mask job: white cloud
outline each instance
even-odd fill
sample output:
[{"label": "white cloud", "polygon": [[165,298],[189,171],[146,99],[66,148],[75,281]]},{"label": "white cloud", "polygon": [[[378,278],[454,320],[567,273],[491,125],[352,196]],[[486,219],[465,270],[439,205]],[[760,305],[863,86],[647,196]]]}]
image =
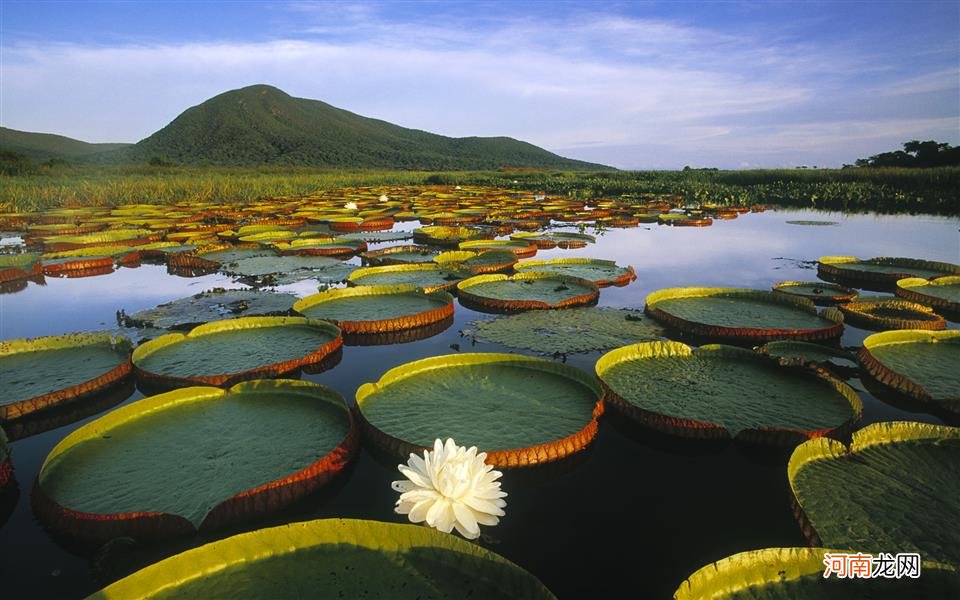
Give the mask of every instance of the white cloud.
[{"label": "white cloud", "polygon": [[[803,125],[743,126],[754,114],[796,122],[810,100],[844,90],[846,100],[863,100],[876,89],[845,82],[868,67],[868,60],[847,49],[759,40],[666,21],[605,17],[536,22],[504,18],[485,28],[470,28],[459,22],[411,23],[381,21],[371,6],[300,3],[286,7],[300,18],[296,32],[275,41],[90,46],[59,43],[19,43],[3,47],[0,120],[6,127],[55,132],[90,141],[136,141],[165,125],[181,111],[223,91],[255,83],[270,83],[296,96],[319,99],[357,113],[447,135],[510,135],[550,149],[570,149],[570,155],[627,167],[683,165],[683,152],[696,156],[713,151],[720,166],[764,163],[763,154],[740,158],[724,154],[749,146],[766,152],[813,151],[819,147],[928,131],[935,138],[950,130],[950,119],[879,119],[866,115],[860,123],[828,124],[813,116]],[[913,90],[942,90],[944,73],[916,77]],[[615,149],[628,146],[636,150],[627,159]],[[911,89],[906,81],[887,90]]]}]

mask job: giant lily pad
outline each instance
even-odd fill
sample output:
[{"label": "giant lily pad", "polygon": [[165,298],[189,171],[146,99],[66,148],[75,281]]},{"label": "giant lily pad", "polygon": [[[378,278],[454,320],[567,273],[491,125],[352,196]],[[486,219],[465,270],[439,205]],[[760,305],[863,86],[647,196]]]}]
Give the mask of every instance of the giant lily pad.
[{"label": "giant lily pad", "polygon": [[875,379],[884,385],[921,402],[931,403],[954,413],[960,414],[960,372],[957,367],[960,362],[960,331],[954,330],[937,332],[901,330],[874,334],[866,338],[858,357],[864,369]]},{"label": "giant lily pad", "polygon": [[477,253],[472,251],[464,250],[443,252],[434,258],[434,262],[444,267],[466,272],[474,275],[507,271],[517,263],[517,257],[513,252],[502,250],[490,250]]},{"label": "giant lily pad", "polygon": [[683,332],[705,337],[737,341],[769,341],[778,339],[821,340],[839,337],[843,330],[842,315],[834,309],[827,309],[818,315],[813,303],[806,299],[789,297],[763,291],[737,288],[713,288],[688,287],[661,289],[647,296],[645,310],[647,314]]},{"label": "giant lily pad", "polygon": [[788,465],[788,476],[798,515],[806,535],[815,544],[855,549],[863,552],[919,553],[924,559],[960,565],[960,498],[960,480],[955,473],[960,460],[960,428],[905,422],[874,423],[854,433],[850,447],[828,437],[812,440],[800,446],[793,452]]},{"label": "giant lily pad", "polygon": [[588,307],[557,311],[532,311],[509,315],[499,316],[491,320],[475,321],[473,330],[463,332],[485,340],[516,348],[522,348],[545,354],[562,354],[610,349],[637,342],[658,340],[665,338],[665,329],[641,312],[611,308]]},{"label": "giant lily pad", "polygon": [[287,375],[307,365],[315,365],[341,348],[342,342],[341,331],[330,323],[295,317],[244,317],[213,322],[196,327],[186,334],[171,333],[143,343],[134,350],[132,357],[138,380],[154,386],[214,385],[227,386],[244,380]]},{"label": "giant lily pad", "polygon": [[954,315],[960,314],[960,276],[946,276],[931,280],[920,278],[905,278],[897,281],[895,293],[905,299],[935,308],[945,310]]},{"label": "giant lily pad", "polygon": [[534,576],[497,554],[449,534],[413,525],[349,519],[328,519],[293,523],[233,536],[179,554],[148,567],[91,596],[91,600],[132,597],[155,599],[227,597],[293,599],[306,596],[320,598],[389,598],[399,600],[435,598],[471,598],[495,600],[547,600],[555,598]]},{"label": "giant lily pad", "polygon": [[119,382],[131,372],[130,354],[131,344],[128,339],[103,333],[90,332],[26,339],[0,341],[0,380],[3,386],[3,395],[0,401],[0,421],[15,419],[46,408],[95,394]]},{"label": "giant lily pad", "polygon": [[845,350],[812,343],[786,340],[782,341],[771,342],[758,349],[763,353],[776,359],[782,364],[786,365],[805,366],[811,365],[824,367],[835,371],[850,371],[856,369],[858,365],[854,356]]},{"label": "giant lily pad", "polygon": [[899,329],[917,329],[942,330],[946,328],[946,321],[929,307],[903,300],[864,300],[842,304],[837,307],[844,315],[845,321],[854,326],[866,329],[876,330]]},{"label": "giant lily pad", "polygon": [[292,294],[246,289],[227,290],[219,288],[163,304],[128,315],[122,314],[124,324],[129,327],[152,327],[162,329],[184,329],[210,322],[242,316],[261,316],[286,314],[297,297]]},{"label": "giant lily pad", "polygon": [[540,233],[520,232],[510,236],[510,240],[519,240],[535,243],[539,249],[550,249],[556,247],[567,249],[581,248],[585,247],[588,243],[596,243],[596,238],[591,235],[568,232],[554,232]]},{"label": "giant lily pad", "polygon": [[332,283],[345,280],[356,267],[331,257],[323,256],[260,256],[241,259],[224,268],[224,271],[231,275],[254,279],[267,284],[283,285],[307,279],[314,279],[324,283]]},{"label": "giant lily pad", "polygon": [[611,285],[624,286],[637,278],[633,266],[619,267],[614,261],[588,258],[556,258],[545,260],[529,260],[518,263],[514,268],[519,272],[543,272],[576,277],[592,281],[600,286],[607,286]]},{"label": "giant lily pad", "polygon": [[824,576],[826,566],[830,561],[825,554],[855,554],[854,549],[797,548],[767,548],[738,553],[701,568],[684,581],[674,594],[674,600],[766,600],[783,599],[806,600],[849,600],[855,598],[868,598],[874,600],[899,600],[905,598],[941,598],[956,597],[960,592],[957,569],[953,566],[926,560],[920,563],[920,577],[916,579],[905,576],[897,579],[884,577],[864,578],[841,577],[834,573],[829,577]]},{"label": "giant lily pad", "polygon": [[790,369],[752,351],[731,346],[709,345],[694,349],[679,342],[646,342],[617,349],[606,354],[597,361],[596,371],[608,390],[607,401],[618,411],[649,427],[680,436],[704,438],[734,438],[761,443],[792,445],[807,438],[843,431],[860,417],[862,406],[860,399],[848,385],[824,372]]},{"label": "giant lily pad", "polygon": [[784,294],[792,296],[797,296],[808,299],[817,304],[831,305],[843,302],[848,302],[857,298],[858,294],[855,290],[835,284],[816,282],[783,281],[774,284],[772,289],[774,293]]},{"label": "giant lily pad", "polygon": [[36,253],[21,253],[19,254],[0,254],[0,283],[25,279],[42,273],[42,266],[40,262],[40,255]]},{"label": "giant lily pad", "polygon": [[365,267],[355,270],[348,278],[348,284],[355,286],[409,285],[421,288],[427,292],[453,290],[459,282],[467,278],[469,274],[460,272],[453,268],[433,263],[422,264],[400,264],[372,267]]},{"label": "giant lily pad", "polygon": [[480,252],[495,250],[507,250],[515,254],[518,259],[533,257],[539,249],[535,243],[523,240],[476,240],[463,242],[459,244],[459,249]]},{"label": "giant lily pad", "polygon": [[413,238],[415,243],[457,247],[460,242],[488,237],[492,237],[482,230],[459,226],[428,226],[413,230]]},{"label": "giant lily pad", "polygon": [[501,467],[525,466],[559,459],[583,449],[596,436],[597,418],[602,411],[602,391],[594,378],[579,370],[556,362],[520,355],[488,353],[467,353],[422,359],[388,370],[377,383],[366,383],[357,390],[356,399],[365,429],[381,448],[401,456],[430,447],[435,439],[451,437],[461,444],[477,447],[488,454],[486,463]]},{"label": "giant lily pad", "polygon": [[333,237],[305,237],[307,238],[294,239],[287,242],[279,242],[273,245],[281,254],[286,255],[331,256],[347,257],[367,250],[367,243],[361,240]]},{"label": "giant lily pad", "polygon": [[948,275],[960,275],[960,266],[950,263],[898,257],[880,257],[862,260],[852,256],[825,256],[818,259],[818,268],[820,273],[843,280],[891,284],[902,278],[912,277],[933,278]]},{"label": "giant lily pad", "polygon": [[317,489],[348,464],[358,446],[358,433],[343,398],[330,388],[296,380],[249,381],[230,388],[190,387],[158,395],[123,406],[75,430],[53,448],[41,468],[33,495],[34,509],[40,519],[52,528],[85,539],[103,541],[120,536],[160,538],[219,527],[279,509]]},{"label": "giant lily pad", "polygon": [[333,289],[309,296],[298,301],[293,305],[293,310],[309,318],[327,320],[337,324],[344,333],[369,334],[378,334],[428,326],[445,320],[453,316],[453,296],[441,291],[427,293],[418,287],[407,285],[390,286],[365,286],[350,288]]},{"label": "giant lily pad", "polygon": [[433,258],[441,252],[437,249],[429,246],[419,245],[401,245],[366,252],[361,255],[364,264],[378,266],[395,264],[426,263],[432,262]]},{"label": "giant lily pad", "polygon": [[354,240],[358,240],[370,243],[379,243],[393,241],[407,240],[412,238],[412,232],[402,231],[363,231],[359,232],[348,233],[340,236],[343,239]]},{"label": "giant lily pad", "polygon": [[457,284],[460,302],[466,306],[477,310],[499,312],[514,312],[528,310],[566,308],[589,305],[595,303],[599,296],[599,287],[594,283],[584,279],[553,274],[532,272],[533,273],[519,273],[511,277],[502,274],[482,275],[471,278]]}]

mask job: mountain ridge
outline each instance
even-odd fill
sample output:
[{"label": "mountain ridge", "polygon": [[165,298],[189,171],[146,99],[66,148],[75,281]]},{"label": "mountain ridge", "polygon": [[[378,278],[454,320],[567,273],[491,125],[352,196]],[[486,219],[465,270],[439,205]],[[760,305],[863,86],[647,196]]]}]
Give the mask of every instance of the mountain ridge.
[{"label": "mountain ridge", "polygon": [[[608,166],[565,158],[528,143],[504,136],[455,138],[400,126],[383,120],[365,117],[320,101],[294,97],[273,86],[258,84],[224,92],[185,110],[164,127],[133,145],[105,148],[103,152],[77,152],[63,157],[81,161],[131,163],[155,162],[196,166],[256,166],[260,165],[429,170],[490,170],[506,167],[555,168],[569,170],[614,170]],[[76,143],[70,147],[78,149],[96,145],[64,138]],[[11,149],[0,136],[0,149]],[[21,139],[20,148],[30,146]]]}]

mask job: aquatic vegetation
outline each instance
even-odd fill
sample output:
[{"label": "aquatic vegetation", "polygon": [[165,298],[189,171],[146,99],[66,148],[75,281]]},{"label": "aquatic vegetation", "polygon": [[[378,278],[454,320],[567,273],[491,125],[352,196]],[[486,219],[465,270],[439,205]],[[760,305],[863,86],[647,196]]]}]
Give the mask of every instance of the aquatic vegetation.
[{"label": "aquatic vegetation", "polygon": [[943,317],[936,314],[931,308],[912,302],[901,300],[872,300],[863,298],[858,301],[841,304],[837,307],[844,315],[845,321],[857,327],[873,330],[904,329],[915,329],[944,330],[947,325]]},{"label": "aquatic vegetation", "polygon": [[392,488],[401,494],[397,501],[395,512],[406,515],[414,523],[424,523],[442,532],[449,533],[454,529],[467,539],[477,539],[480,535],[480,525],[495,526],[504,512],[506,492],[501,491],[501,483],[497,481],[503,474],[485,463],[486,453],[478,453],[475,446],[468,448],[457,446],[451,437],[445,443],[438,439],[434,442],[433,451],[425,450],[422,458],[412,453],[407,464],[399,464],[398,469],[407,479],[392,482]]},{"label": "aquatic vegetation", "polygon": [[960,331],[954,330],[938,332],[899,330],[874,334],[866,338],[858,356],[863,369],[883,385],[918,401],[942,408],[960,415],[960,374],[957,369],[960,359]]},{"label": "aquatic vegetation", "polygon": [[609,308],[588,307],[567,309],[562,311],[529,311],[516,314],[499,316],[489,320],[473,321],[473,330],[464,330],[464,335],[472,335],[479,339],[499,343],[510,347],[527,349],[543,354],[562,354],[611,349],[637,342],[664,339],[666,335],[665,329],[652,319],[637,311]]},{"label": "aquatic vegetation", "polygon": [[426,292],[441,291],[452,291],[456,289],[457,283],[469,277],[469,273],[459,271],[455,265],[447,265],[430,262],[431,263],[396,264],[373,267],[365,267],[354,270],[347,279],[348,285],[355,286],[396,285],[408,285],[420,288]]},{"label": "aquatic vegetation", "polygon": [[730,346],[708,345],[693,349],[681,342],[642,342],[611,351],[596,361],[596,371],[607,392],[606,399],[611,408],[646,426],[678,436],[713,439],[733,438],[764,444],[794,445],[803,440],[848,430],[861,415],[862,403],[854,391],[843,382],[823,372],[791,369],[750,350]]},{"label": "aquatic vegetation", "polygon": [[34,512],[49,527],[72,536],[101,543],[122,535],[147,540],[182,535],[232,525],[282,508],[322,486],[348,465],[359,447],[359,435],[343,397],[325,386],[291,379],[243,382],[227,390],[210,387],[191,387],[153,396],[117,409],[71,432],[51,451],[42,465],[33,497]]},{"label": "aquatic vegetation", "polygon": [[659,321],[682,332],[715,339],[742,342],[763,342],[781,339],[789,339],[806,341],[831,339],[841,336],[843,329],[843,315],[834,309],[826,309],[818,314],[813,303],[807,299],[776,294],[758,289],[686,287],[662,289],[647,295],[645,312]]},{"label": "aquatic vegetation", "polygon": [[3,383],[4,392],[0,405],[0,421],[13,420],[47,408],[83,399],[117,384],[131,373],[132,367],[130,360],[131,344],[128,339],[97,332],[87,332],[35,338],[0,341],[0,379]]},{"label": "aquatic vegetation", "polygon": [[171,333],[143,343],[134,350],[132,358],[138,381],[152,386],[165,388],[190,385],[229,386],[245,380],[289,375],[308,365],[317,365],[339,350],[343,342],[339,328],[324,321],[313,321],[299,317],[242,317],[237,319],[222,320],[198,326],[187,333]]},{"label": "aquatic vegetation", "polygon": [[402,245],[364,252],[360,255],[364,263],[374,266],[382,266],[394,264],[402,264],[432,262],[434,257],[440,254],[440,250],[431,246],[419,245]]},{"label": "aquatic vegetation", "polygon": [[602,391],[594,378],[580,370],[550,361],[521,355],[488,353],[433,356],[388,370],[377,382],[362,385],[356,392],[357,405],[365,433],[375,445],[396,456],[404,456],[426,450],[440,437],[459,439],[487,454],[487,463],[496,467],[519,467],[554,461],[584,449],[596,435],[598,418],[603,410]]},{"label": "aquatic vegetation", "polygon": [[218,288],[162,304],[155,307],[130,314],[121,311],[120,319],[126,327],[150,327],[162,329],[184,329],[210,322],[244,316],[275,316],[289,313],[291,305],[298,299],[293,294],[256,290],[242,289],[230,290]]},{"label": "aquatic vegetation", "polygon": [[332,289],[309,296],[294,303],[293,310],[311,319],[321,319],[333,322],[345,333],[358,334],[380,334],[422,327],[443,321],[454,315],[453,296],[443,291],[428,292],[411,285],[390,286],[364,286],[341,289]]},{"label": "aquatic vegetation", "polygon": [[461,303],[468,307],[485,312],[510,312],[565,308],[595,304],[599,297],[599,289],[596,284],[585,279],[545,273],[531,272],[509,276],[501,274],[481,275],[469,278],[457,284],[458,296]]},{"label": "aquatic vegetation", "polygon": [[282,285],[313,278],[322,283],[333,283],[346,280],[356,267],[331,257],[311,255],[302,256],[296,255],[282,256],[269,255],[242,258],[233,262],[228,266],[223,267],[224,272],[234,276],[253,280],[263,285]]},{"label": "aquatic vegetation", "polygon": [[960,518],[960,481],[953,475],[960,456],[960,428],[905,422],[884,422],[870,425],[854,433],[850,447],[829,438],[810,440],[794,450],[788,465],[788,475],[797,515],[806,536],[813,544],[871,552],[916,552],[927,560],[956,564],[960,561],[960,530],[953,526]]},{"label": "aquatic vegetation", "polygon": [[[766,600],[774,598],[788,598],[800,600],[846,600],[852,598],[869,598],[879,600],[895,600],[909,597],[918,598],[952,597],[960,591],[956,566],[921,559],[918,565],[921,574],[920,578],[883,576],[868,578],[854,578],[845,573],[843,578],[834,572],[828,579],[824,574],[830,561],[827,554],[858,554],[854,549],[806,548],[766,548],[738,553],[705,566],[689,576],[674,593],[673,600]],[[875,560],[880,556],[872,555]]]},{"label": "aquatic vegetation", "polygon": [[545,260],[529,260],[520,262],[513,267],[519,272],[542,272],[563,275],[585,279],[593,282],[600,286],[624,286],[635,280],[637,276],[632,266],[620,267],[614,261],[586,258],[556,258]]},{"label": "aquatic vegetation", "polygon": [[511,234],[510,239],[518,241],[533,242],[540,249],[550,249],[556,247],[564,249],[584,248],[589,243],[596,243],[596,237],[585,234],[564,232],[530,233],[526,232]]},{"label": "aquatic vegetation", "polygon": [[193,598],[226,595],[234,597],[293,597],[304,594],[325,598],[347,597],[392,598],[404,600],[433,597],[468,597],[495,600],[555,600],[554,596],[532,575],[501,556],[473,543],[427,528],[401,524],[349,519],[325,519],[293,523],[241,534],[186,551],[147,567],[111,585],[90,598],[97,599],[136,596],[142,598]]},{"label": "aquatic vegetation", "polygon": [[818,305],[831,305],[855,300],[858,296],[858,291],[837,284],[818,282],[781,281],[774,284],[771,290],[775,293],[806,298]]},{"label": "aquatic vegetation", "polygon": [[495,273],[508,271],[517,264],[518,258],[513,252],[502,250],[490,250],[479,252],[461,250],[444,252],[434,257],[434,262],[444,267],[467,273],[473,275]]},{"label": "aquatic vegetation", "polygon": [[794,341],[778,341],[770,342],[759,348],[760,352],[777,359],[781,364],[795,366],[804,366],[811,365],[823,367],[836,372],[855,370],[858,366],[855,356],[844,350],[813,343]]},{"label": "aquatic vegetation", "polygon": [[953,316],[960,314],[960,276],[945,276],[930,280],[919,278],[905,278],[897,281],[895,293],[907,300],[929,306],[935,309],[947,311]]},{"label": "aquatic vegetation", "polygon": [[880,284],[894,284],[900,279],[911,277],[934,278],[949,275],[960,275],[960,265],[943,262],[928,261],[919,259],[892,257],[880,257],[862,260],[852,256],[823,256],[818,261],[818,270],[820,274],[836,278],[842,281],[860,282]]}]

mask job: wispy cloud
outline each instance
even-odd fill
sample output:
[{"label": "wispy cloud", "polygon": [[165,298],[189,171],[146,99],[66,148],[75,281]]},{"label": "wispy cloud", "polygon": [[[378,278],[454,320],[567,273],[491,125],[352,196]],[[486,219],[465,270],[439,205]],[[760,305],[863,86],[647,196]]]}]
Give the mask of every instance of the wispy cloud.
[{"label": "wispy cloud", "polygon": [[[572,155],[624,167],[683,166],[686,156],[715,156],[713,164],[727,166],[764,161],[761,149],[779,161],[792,147],[800,158],[827,144],[848,153],[862,148],[865,141],[929,134],[951,142],[956,138],[957,118],[930,119],[921,114],[892,120],[869,114],[870,99],[879,86],[860,81],[876,60],[855,48],[716,30],[672,20],[589,14],[539,17],[447,14],[437,18],[411,21],[387,17],[377,4],[291,3],[276,9],[293,20],[283,37],[263,42],[222,41],[111,45],[17,42],[3,46],[0,120],[10,127],[57,132],[92,141],[134,141],[163,126],[185,108],[228,89],[256,83],[271,83],[296,96],[315,98],[358,113],[448,135],[508,135]],[[894,80],[882,89],[888,95],[952,92],[957,70],[938,69]],[[830,94],[864,103],[863,120],[827,123],[838,119],[822,114],[803,115]],[[823,163],[859,157],[825,151]],[[753,115],[763,115],[763,128],[742,124]],[[749,158],[733,156],[750,146]],[[628,156],[616,149],[634,148]]]}]

